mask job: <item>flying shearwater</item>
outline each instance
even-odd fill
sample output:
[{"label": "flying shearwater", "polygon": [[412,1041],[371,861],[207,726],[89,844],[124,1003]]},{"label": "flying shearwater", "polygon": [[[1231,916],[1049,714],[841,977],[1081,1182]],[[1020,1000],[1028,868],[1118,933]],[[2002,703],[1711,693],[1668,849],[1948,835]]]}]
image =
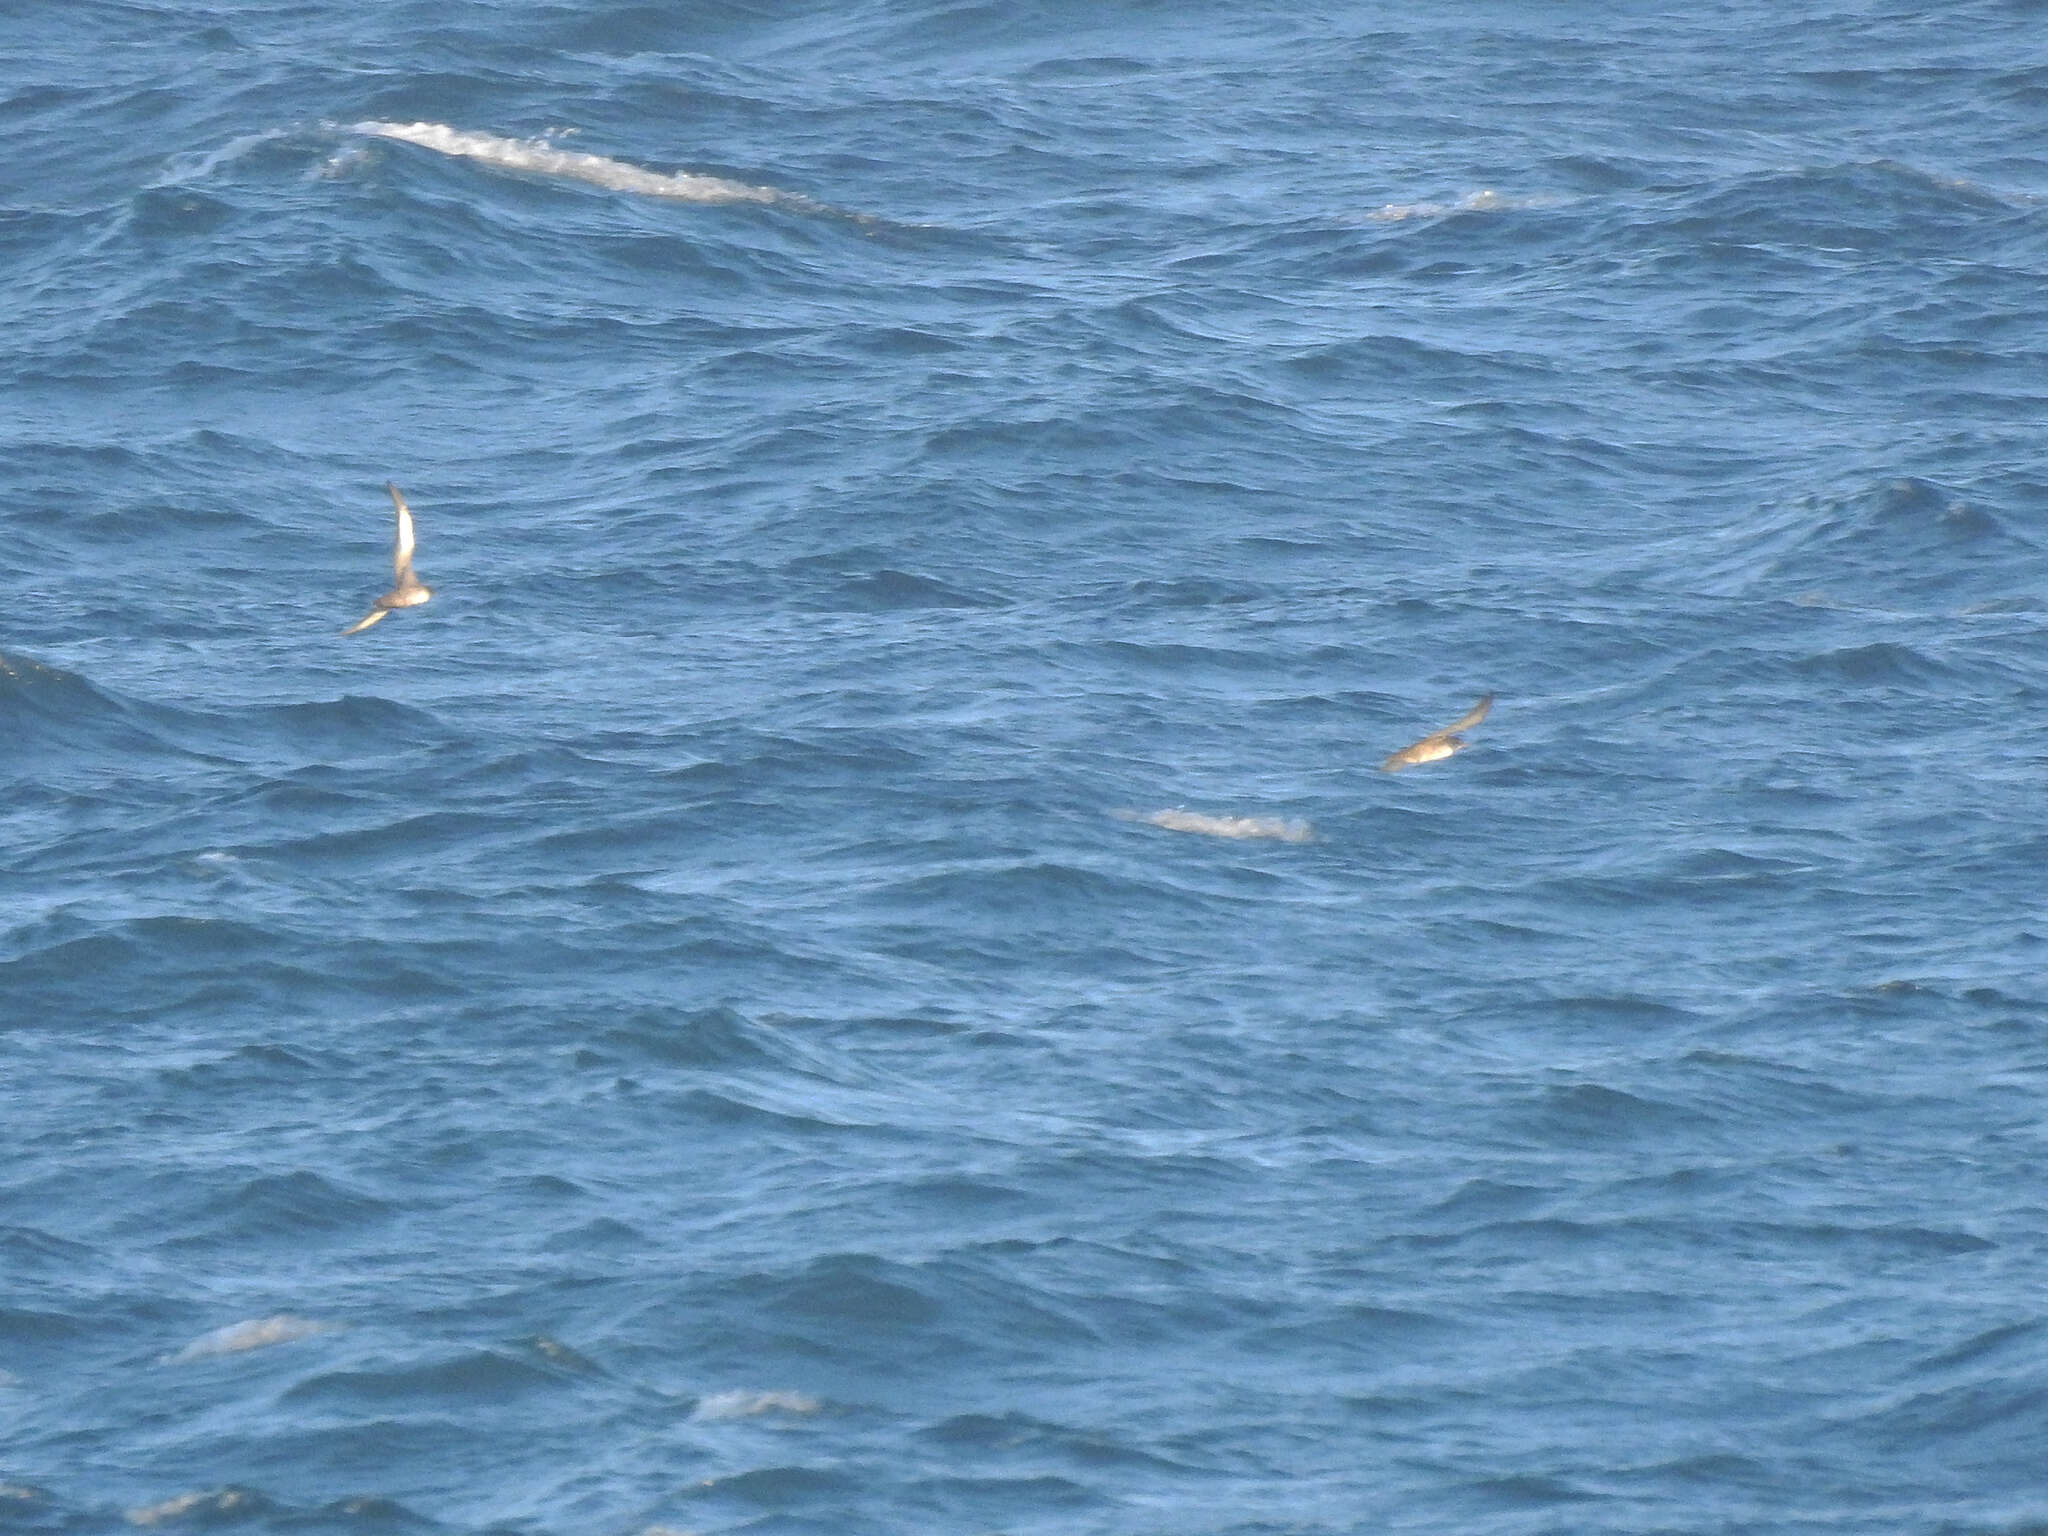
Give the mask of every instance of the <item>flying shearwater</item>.
[{"label": "flying shearwater", "polygon": [[1493,701],[1493,695],[1489,692],[1466,714],[1450,725],[1392,754],[1381,764],[1382,770],[1390,772],[1446,758],[1469,745],[1457,734],[1475,727],[1485,719]]},{"label": "flying shearwater", "polygon": [[379,622],[393,609],[417,606],[426,603],[432,595],[432,590],[417,579],[412,568],[415,545],[414,523],[408,506],[395,484],[386,484],[395,506],[397,527],[394,554],[395,585],[392,590],[377,598],[371,613],[343,632],[344,636],[356,634]]}]

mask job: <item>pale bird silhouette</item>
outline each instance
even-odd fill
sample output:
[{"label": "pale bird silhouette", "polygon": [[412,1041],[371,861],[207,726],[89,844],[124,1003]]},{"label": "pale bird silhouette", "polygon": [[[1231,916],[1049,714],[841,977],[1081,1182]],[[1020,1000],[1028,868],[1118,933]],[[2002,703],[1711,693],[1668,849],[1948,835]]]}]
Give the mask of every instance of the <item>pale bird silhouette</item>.
[{"label": "pale bird silhouette", "polygon": [[395,484],[386,484],[396,510],[396,535],[393,560],[395,580],[393,589],[377,598],[371,612],[344,631],[344,635],[357,634],[381,621],[391,610],[418,606],[430,600],[433,590],[418,580],[412,568],[416,542],[413,519],[405,499]]}]

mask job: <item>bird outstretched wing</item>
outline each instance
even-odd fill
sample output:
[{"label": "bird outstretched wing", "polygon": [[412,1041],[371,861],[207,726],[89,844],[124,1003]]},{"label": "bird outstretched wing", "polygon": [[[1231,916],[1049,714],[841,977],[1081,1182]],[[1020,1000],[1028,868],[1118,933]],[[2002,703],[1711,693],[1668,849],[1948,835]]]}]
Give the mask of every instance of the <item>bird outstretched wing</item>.
[{"label": "bird outstretched wing", "polygon": [[405,499],[395,484],[386,483],[395,506],[397,527],[394,551],[394,571],[398,584],[401,588],[414,579],[411,570],[416,543],[413,519]]},{"label": "bird outstretched wing", "polygon": [[1490,711],[1494,696],[1490,693],[1480,699],[1472,709],[1451,724],[1390,755],[1381,765],[1382,770],[1392,772],[1423,763],[1437,761],[1452,755],[1466,745],[1457,734],[1481,723]]},{"label": "bird outstretched wing", "polygon": [[1477,726],[1487,717],[1494,699],[1493,694],[1489,693],[1481,698],[1471,710],[1452,724],[1433,734],[1440,737],[1453,735]]}]

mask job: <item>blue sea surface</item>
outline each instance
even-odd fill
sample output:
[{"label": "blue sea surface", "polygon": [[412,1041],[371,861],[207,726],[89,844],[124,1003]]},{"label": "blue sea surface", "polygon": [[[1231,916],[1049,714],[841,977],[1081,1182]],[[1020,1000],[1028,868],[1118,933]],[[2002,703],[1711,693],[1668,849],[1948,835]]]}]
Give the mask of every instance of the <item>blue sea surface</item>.
[{"label": "blue sea surface", "polygon": [[[2048,11],[2036,0],[1700,4],[621,3],[617,0],[21,0],[0,17],[0,1532],[516,1533],[520,1536],[1270,1536],[2048,1532]],[[391,480],[412,504],[431,601],[343,638],[392,582]],[[1379,764],[1494,695],[1462,754],[1390,775]]]}]

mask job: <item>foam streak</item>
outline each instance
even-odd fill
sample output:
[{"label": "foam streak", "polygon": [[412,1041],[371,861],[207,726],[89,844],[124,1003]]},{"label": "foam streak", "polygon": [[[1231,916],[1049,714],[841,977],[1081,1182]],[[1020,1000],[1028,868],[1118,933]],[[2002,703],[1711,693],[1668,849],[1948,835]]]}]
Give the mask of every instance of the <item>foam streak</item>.
[{"label": "foam streak", "polygon": [[1121,819],[1135,821],[1163,829],[1236,839],[1269,839],[1298,843],[1312,841],[1314,834],[1312,825],[1306,821],[1264,816],[1217,816],[1175,808],[1147,812],[1121,811],[1114,813]]},{"label": "foam streak", "polygon": [[310,1319],[283,1314],[236,1323],[217,1329],[195,1340],[167,1359],[167,1363],[175,1364],[239,1353],[290,1342],[331,1331],[334,1325]]},{"label": "foam streak", "polygon": [[427,122],[399,123],[366,120],[353,126],[360,133],[411,143],[449,156],[474,159],[499,169],[562,178],[617,191],[698,203],[754,202],[805,205],[808,199],[772,188],[684,172],[660,173],[594,154],[563,151],[542,140],[519,140]]}]

